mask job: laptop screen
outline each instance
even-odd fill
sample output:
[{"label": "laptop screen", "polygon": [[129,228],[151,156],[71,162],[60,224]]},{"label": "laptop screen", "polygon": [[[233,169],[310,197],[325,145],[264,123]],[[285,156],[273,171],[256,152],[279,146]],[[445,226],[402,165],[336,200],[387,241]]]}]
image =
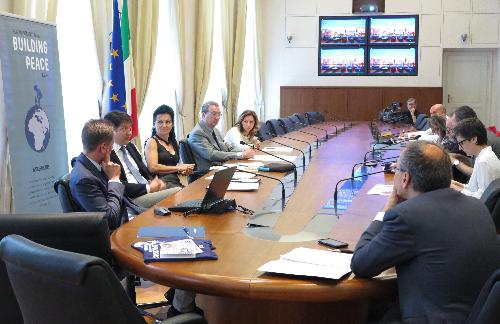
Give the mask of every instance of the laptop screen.
[{"label": "laptop screen", "polygon": [[206,193],[202,202],[202,206],[205,206],[221,200],[223,199],[229,185],[234,174],[236,170],[236,167],[226,168],[215,173],[213,178]]}]

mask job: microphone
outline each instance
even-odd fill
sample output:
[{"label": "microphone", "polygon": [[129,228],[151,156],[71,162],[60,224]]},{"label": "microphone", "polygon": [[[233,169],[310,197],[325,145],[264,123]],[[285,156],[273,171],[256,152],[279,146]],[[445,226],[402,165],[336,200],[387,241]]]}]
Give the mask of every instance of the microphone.
[{"label": "microphone", "polygon": [[312,133],[304,131],[298,130],[296,130],[294,131],[302,133],[313,136],[316,138],[316,146],[318,149],[319,145],[319,137],[316,135]]},{"label": "microphone", "polygon": [[[295,141],[304,143],[308,144],[309,148],[309,154],[311,160],[311,155],[312,147],[310,143],[306,141],[301,140],[289,137],[283,135],[279,135],[279,137],[289,139]],[[268,132],[266,132],[266,135],[271,135],[269,136],[275,137],[272,133]],[[273,141],[273,140],[268,139],[269,141],[284,145],[282,143]],[[291,147],[290,145],[289,147]]]},{"label": "microphone", "polygon": [[[301,152],[303,156],[302,158],[303,166],[302,164],[303,170],[304,172],[305,170],[306,161],[305,158],[305,152],[300,149],[299,149],[295,147],[278,142],[270,139],[266,140],[271,142],[276,143],[285,147],[291,148],[294,150]],[[310,146],[309,157],[309,161],[311,158],[311,148]]]},{"label": "microphone", "polygon": [[320,130],[325,132],[326,138],[327,141],[329,139],[329,135],[327,130],[323,128],[317,127],[310,125],[308,125],[299,121],[296,121],[293,123],[298,124],[304,127],[309,127],[311,128]]},{"label": "microphone", "polygon": [[375,159],[375,151],[379,150],[382,151],[386,151],[395,150],[399,151],[400,149],[401,148],[394,149],[388,148],[390,147],[397,144],[390,144],[377,148],[374,147],[376,146],[375,144],[372,148],[372,150],[368,151],[364,154],[364,161],[366,164],[367,156],[370,153],[372,153],[372,159]]},{"label": "microphone", "polygon": [[266,178],[271,179],[277,181],[281,184],[282,188],[282,211],[285,207],[285,197],[286,199],[285,190],[285,186],[283,182],[280,179],[262,174],[245,170],[243,170],[239,168],[237,168],[238,173],[239,172],[242,172],[252,174],[257,176]]},{"label": "microphone", "polygon": [[[377,159],[371,160],[355,163],[352,168],[351,177],[354,177],[355,166],[362,165],[370,167],[374,167],[378,165],[378,163],[383,161],[395,159],[399,158],[399,156],[394,156],[396,157],[392,157]],[[391,162],[390,160],[389,163]]]},{"label": "microphone", "polygon": [[365,177],[369,175],[380,174],[378,173],[383,173],[387,172],[386,170],[382,170],[380,171],[379,171],[368,173],[362,175],[356,176],[351,177],[342,179],[337,182],[335,186],[334,197],[334,207],[335,213],[338,217],[337,212],[337,203],[338,189],[338,185],[343,182],[348,180],[352,180],[351,181],[358,178]]},{"label": "microphone", "polygon": [[291,164],[294,168],[294,187],[296,187],[297,183],[297,167],[294,163],[283,158],[277,155],[261,150],[250,144],[245,143],[244,141],[240,141],[240,144],[248,146],[255,150],[259,151],[272,156],[276,158]]}]

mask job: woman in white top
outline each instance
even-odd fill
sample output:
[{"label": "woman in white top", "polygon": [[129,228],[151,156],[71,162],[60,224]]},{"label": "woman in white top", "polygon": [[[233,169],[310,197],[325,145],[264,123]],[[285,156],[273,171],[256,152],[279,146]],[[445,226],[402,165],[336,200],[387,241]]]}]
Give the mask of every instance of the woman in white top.
[{"label": "woman in white top", "polygon": [[[500,161],[487,143],[487,135],[485,127],[479,119],[475,118],[469,118],[461,121],[457,124],[453,130],[459,147],[469,156],[475,157],[474,167],[469,182],[465,185],[456,181],[452,181],[451,187],[462,192],[462,193],[476,198],[480,198],[484,191],[492,181],[500,177]],[[452,159],[452,163],[456,165],[463,163],[458,160]]]},{"label": "woman in white top", "polygon": [[239,117],[237,123],[226,134],[224,140],[225,144],[233,151],[238,152],[242,151],[249,146],[240,144],[241,141],[254,146],[259,149],[260,147],[260,142],[257,137],[258,125],[258,118],[255,112],[250,110],[245,110]]}]

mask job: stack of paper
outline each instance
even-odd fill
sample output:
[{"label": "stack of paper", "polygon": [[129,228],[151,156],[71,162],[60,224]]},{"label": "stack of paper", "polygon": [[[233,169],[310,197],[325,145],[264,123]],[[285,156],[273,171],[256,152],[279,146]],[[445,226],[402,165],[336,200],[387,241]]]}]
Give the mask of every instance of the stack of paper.
[{"label": "stack of paper", "polygon": [[175,241],[167,242],[160,242],[160,258],[165,258],[170,256],[175,257],[192,258],[196,256],[196,254],[204,252],[198,247],[195,242],[191,239],[183,239]]},{"label": "stack of paper", "polygon": [[293,275],[310,276],[334,279],[338,279],[351,271],[350,265],[352,254],[313,249],[300,247],[295,249],[280,257],[280,259],[267,262],[257,270],[261,271]]},{"label": "stack of paper", "polygon": [[293,149],[289,147],[277,147],[271,146],[273,147],[266,147],[262,149],[263,151],[273,153],[273,154],[276,153],[280,152],[285,153],[289,153],[293,151]]},{"label": "stack of paper", "polygon": [[164,239],[153,240],[133,243],[132,247],[143,253],[145,263],[160,261],[178,261],[197,260],[217,260],[218,256],[213,250],[214,249],[210,240],[196,239],[162,238]]},{"label": "stack of paper", "polygon": [[[255,175],[253,174],[248,173],[244,172],[240,172],[236,171],[233,176],[232,178],[233,180],[250,179],[255,177]],[[213,175],[212,175],[205,178],[207,180],[211,180],[213,179]]]}]

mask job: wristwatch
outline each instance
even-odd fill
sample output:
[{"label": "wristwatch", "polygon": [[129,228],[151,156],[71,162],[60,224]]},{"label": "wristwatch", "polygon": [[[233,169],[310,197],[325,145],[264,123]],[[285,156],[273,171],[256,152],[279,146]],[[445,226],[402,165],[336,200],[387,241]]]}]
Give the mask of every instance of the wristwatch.
[{"label": "wristwatch", "polygon": [[457,159],[456,158],[453,162],[454,167],[455,166],[458,166],[460,163],[461,162]]}]

